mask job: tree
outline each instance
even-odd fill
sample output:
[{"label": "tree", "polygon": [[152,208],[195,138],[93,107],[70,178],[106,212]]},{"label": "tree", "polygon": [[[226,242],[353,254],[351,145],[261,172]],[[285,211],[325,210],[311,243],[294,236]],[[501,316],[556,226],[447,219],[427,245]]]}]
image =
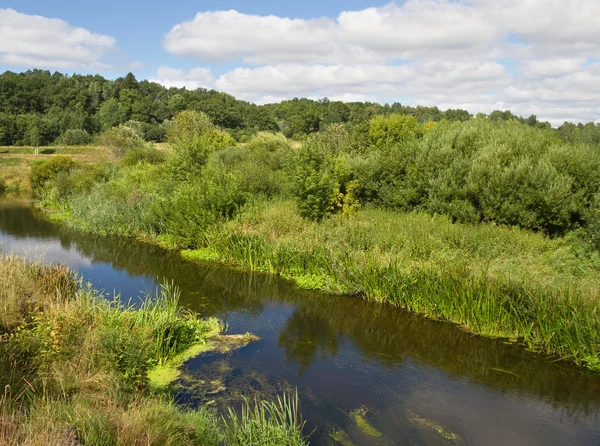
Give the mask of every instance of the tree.
[{"label": "tree", "polygon": [[370,120],[370,134],[373,144],[380,147],[393,145],[419,136],[421,132],[420,127],[415,118],[410,115],[405,115],[394,114],[387,116],[379,115]]},{"label": "tree", "polygon": [[127,114],[122,104],[116,98],[112,98],[101,104],[98,113],[98,119],[102,130],[105,130],[123,123],[127,120]]}]

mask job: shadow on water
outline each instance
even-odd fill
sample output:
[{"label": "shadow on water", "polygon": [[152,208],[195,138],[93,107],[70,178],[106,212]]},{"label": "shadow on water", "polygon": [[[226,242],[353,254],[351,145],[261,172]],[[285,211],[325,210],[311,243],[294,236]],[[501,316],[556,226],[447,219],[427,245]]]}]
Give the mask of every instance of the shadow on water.
[{"label": "shadow on water", "polygon": [[43,246],[46,260],[65,262],[79,269],[86,279],[112,293],[112,286],[124,296],[138,297],[140,289],[156,287],[157,278],[172,281],[181,288],[183,304],[207,316],[215,315],[227,321],[232,333],[256,332],[263,340],[225,357],[202,357],[188,362],[176,396],[187,404],[213,404],[218,407],[245,397],[270,397],[280,392],[298,389],[310,430],[315,428],[314,444],[600,444],[600,378],[563,363],[556,363],[512,345],[468,334],[454,325],[435,322],[386,306],[351,298],[300,290],[274,276],[253,274],[218,265],[201,265],[183,260],[177,253],[129,239],[93,236],[59,230],[26,204],[0,204],[0,239],[3,251],[27,252]]}]

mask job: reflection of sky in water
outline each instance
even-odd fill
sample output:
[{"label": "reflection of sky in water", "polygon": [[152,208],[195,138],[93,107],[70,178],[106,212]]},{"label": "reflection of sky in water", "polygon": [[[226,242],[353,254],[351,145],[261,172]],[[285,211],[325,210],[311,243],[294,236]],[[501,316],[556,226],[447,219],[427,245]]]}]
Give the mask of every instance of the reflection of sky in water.
[{"label": "reflection of sky in water", "polygon": [[[597,411],[584,409],[599,407],[600,384],[577,373],[556,369],[550,364],[494,342],[471,336],[446,324],[431,323],[395,310],[348,298],[301,292],[283,282],[221,268],[193,265],[163,251],[120,239],[100,239],[83,236],[59,235],[55,227],[34,219],[29,209],[11,209],[10,221],[3,221],[0,207],[0,247],[2,251],[68,264],[109,297],[117,293],[126,299],[139,297],[144,290],[153,291],[156,287],[156,276],[165,277],[181,286],[183,303],[199,311],[224,317],[232,333],[252,332],[262,337],[261,341],[235,353],[226,359],[232,366],[281,378],[302,392],[310,390],[321,404],[308,409],[307,417],[322,426],[340,425],[349,432],[356,445],[412,444],[407,439],[423,445],[445,444],[434,431],[417,427],[409,421],[410,413],[432,420],[458,434],[468,445],[552,445],[575,444],[600,445],[600,424]],[[371,421],[385,436],[384,440],[370,439],[355,428],[346,413],[362,406],[369,406]],[[200,357],[189,362],[186,370],[201,377],[206,364]],[[516,371],[516,378],[503,370]]]},{"label": "reflection of sky in water", "polygon": [[0,248],[3,252],[26,256],[32,260],[42,260],[48,262],[59,262],[68,265],[88,282],[92,283],[94,288],[111,298],[117,294],[125,301],[131,299],[135,301],[146,292],[155,292],[157,283],[154,278],[147,276],[132,276],[125,270],[116,270],[110,263],[94,262],[91,258],[81,255],[75,244],[67,248],[63,247],[55,238],[16,237],[3,233],[0,242]]}]

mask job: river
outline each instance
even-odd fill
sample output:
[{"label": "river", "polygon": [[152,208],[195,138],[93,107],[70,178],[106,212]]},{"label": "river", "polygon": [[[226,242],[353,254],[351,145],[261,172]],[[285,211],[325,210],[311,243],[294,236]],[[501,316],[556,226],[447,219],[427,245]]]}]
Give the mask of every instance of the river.
[{"label": "river", "polygon": [[0,249],[70,266],[109,298],[119,294],[123,300],[139,301],[144,291],[152,291],[165,279],[181,289],[181,304],[204,315],[220,317],[227,324],[228,333],[255,333],[261,340],[226,356],[203,357],[188,361],[175,395],[181,404],[236,404],[244,396],[269,398],[284,391],[298,391],[307,432],[313,431],[310,444],[369,445],[600,445],[600,377],[561,362],[552,361],[511,344],[471,335],[451,324],[431,321],[394,308],[353,298],[297,289],[293,284],[274,276],[250,273],[221,265],[186,262],[177,253],[133,240],[68,232],[45,220],[42,214],[26,202],[5,201],[0,203]]}]

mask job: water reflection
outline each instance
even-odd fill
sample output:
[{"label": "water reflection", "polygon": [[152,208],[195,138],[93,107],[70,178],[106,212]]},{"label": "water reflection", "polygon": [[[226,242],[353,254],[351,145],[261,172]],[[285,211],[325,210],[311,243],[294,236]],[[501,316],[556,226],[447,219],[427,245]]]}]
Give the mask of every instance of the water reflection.
[{"label": "water reflection", "polygon": [[[238,398],[240,394],[273,394],[280,390],[300,388],[306,418],[316,430],[315,443],[334,444],[347,436],[356,444],[443,444],[449,441],[434,426],[441,426],[458,435],[465,444],[600,444],[600,378],[561,363],[555,363],[499,341],[473,336],[450,324],[433,322],[407,313],[357,299],[304,291],[272,276],[247,273],[231,268],[187,262],[175,253],[132,240],[65,232],[47,222],[26,204],[0,203],[0,240],[5,251],[25,252],[43,246],[46,260],[66,262],[79,269],[86,279],[112,293],[114,288],[124,296],[137,298],[141,289],[156,287],[157,280],[172,280],[181,288],[183,304],[207,316],[214,315],[226,319],[232,332],[252,331],[262,337],[262,341],[225,358],[199,359],[188,363],[180,399],[193,403],[217,394],[224,398]],[[365,419],[382,433],[382,437],[370,437],[358,428],[350,413],[359,409],[365,411]],[[211,374],[220,376],[210,381],[222,384],[216,389],[201,389],[195,381],[198,377]]]}]

